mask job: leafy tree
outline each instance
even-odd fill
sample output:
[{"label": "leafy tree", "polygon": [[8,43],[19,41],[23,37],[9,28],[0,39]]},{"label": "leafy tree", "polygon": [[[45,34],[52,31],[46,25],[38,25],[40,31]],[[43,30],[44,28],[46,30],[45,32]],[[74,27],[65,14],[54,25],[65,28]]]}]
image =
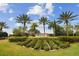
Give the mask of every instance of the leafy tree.
[{"label": "leafy tree", "polygon": [[68,28],[67,27],[70,22],[70,21],[74,20],[75,17],[77,17],[77,15],[73,15],[73,13],[74,12],[66,11],[61,13],[59,18],[57,18],[61,21],[59,22],[64,22],[64,27],[66,30],[66,34],[68,37]]}]

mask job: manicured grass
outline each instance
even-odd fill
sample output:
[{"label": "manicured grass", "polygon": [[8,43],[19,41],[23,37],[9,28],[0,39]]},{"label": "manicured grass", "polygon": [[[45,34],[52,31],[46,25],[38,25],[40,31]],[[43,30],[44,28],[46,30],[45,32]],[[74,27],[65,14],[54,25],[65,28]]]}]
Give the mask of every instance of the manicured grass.
[{"label": "manicured grass", "polygon": [[79,56],[79,43],[75,43],[71,44],[71,47],[64,49],[57,50],[49,51],[45,51],[33,50],[32,48],[28,48],[17,45],[15,43],[11,43],[7,40],[0,40],[0,56]]}]

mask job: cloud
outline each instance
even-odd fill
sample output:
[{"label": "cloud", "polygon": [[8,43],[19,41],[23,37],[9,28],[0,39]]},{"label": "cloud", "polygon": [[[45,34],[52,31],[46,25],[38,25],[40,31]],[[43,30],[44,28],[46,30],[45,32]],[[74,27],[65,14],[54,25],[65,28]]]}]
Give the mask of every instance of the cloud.
[{"label": "cloud", "polygon": [[10,13],[12,13],[15,12],[11,9],[10,8],[8,12]]},{"label": "cloud", "polygon": [[6,13],[8,9],[8,7],[9,7],[7,3],[0,3],[0,12]]},{"label": "cloud", "polygon": [[36,5],[30,9],[29,10],[27,13],[29,16],[29,14],[40,15],[43,11],[41,6],[37,5]]},{"label": "cloud", "polygon": [[9,4],[7,3],[0,3],[0,12],[5,13],[13,13],[14,12],[12,8],[11,10],[9,7]]},{"label": "cloud", "polygon": [[13,21],[14,17],[10,17],[9,20],[9,21]]},{"label": "cloud", "polygon": [[47,3],[45,7],[45,9],[49,10],[47,12],[49,16],[53,11],[54,7],[54,5],[53,7],[51,3]]},{"label": "cloud", "polygon": [[43,16],[47,16],[52,14],[54,10],[54,5],[53,7],[52,3],[46,3],[48,4],[43,3],[45,4],[40,3],[42,4],[38,4],[30,8],[27,13],[29,15],[34,15]]}]

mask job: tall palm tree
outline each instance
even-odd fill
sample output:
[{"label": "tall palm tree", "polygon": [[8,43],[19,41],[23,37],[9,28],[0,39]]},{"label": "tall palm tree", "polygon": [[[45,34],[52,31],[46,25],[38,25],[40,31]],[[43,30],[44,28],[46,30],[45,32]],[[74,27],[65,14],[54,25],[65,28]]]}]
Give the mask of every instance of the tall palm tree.
[{"label": "tall palm tree", "polygon": [[29,23],[30,21],[29,17],[27,16],[29,15],[22,14],[24,15],[17,16],[16,21],[17,22],[23,24],[23,30],[25,33],[26,29],[26,23]]},{"label": "tall palm tree", "polygon": [[8,28],[7,24],[4,22],[0,22],[0,31],[4,30],[2,29],[4,28]]},{"label": "tall palm tree", "polygon": [[67,27],[70,21],[74,20],[75,17],[77,17],[77,15],[73,15],[73,12],[67,11],[61,13],[59,18],[58,19],[62,22],[64,22],[64,26],[66,30],[66,34],[68,37],[68,34]]},{"label": "tall palm tree", "polygon": [[42,24],[43,24],[44,34],[45,37],[45,26],[48,22],[47,17],[41,17],[41,19],[39,19],[39,23]]},{"label": "tall palm tree", "polygon": [[38,31],[36,28],[38,27],[37,23],[32,23],[31,27],[29,31],[30,32],[34,34],[34,35],[39,32]]}]

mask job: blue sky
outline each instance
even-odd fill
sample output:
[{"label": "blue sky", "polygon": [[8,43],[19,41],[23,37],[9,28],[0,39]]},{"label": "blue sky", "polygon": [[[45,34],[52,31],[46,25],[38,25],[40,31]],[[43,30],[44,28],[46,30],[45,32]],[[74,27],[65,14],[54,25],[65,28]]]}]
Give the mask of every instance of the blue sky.
[{"label": "blue sky", "polygon": [[[9,27],[8,29],[4,29],[2,30],[9,32],[7,33],[12,33],[12,29],[18,27],[18,26],[22,26],[22,24],[16,23],[16,19],[15,21],[16,17],[17,16],[22,14],[26,14],[29,15],[30,19],[33,20],[32,23],[34,22],[38,23],[38,19],[43,16],[47,16],[49,20],[53,21],[53,20],[58,18],[60,13],[63,11],[69,11],[69,10],[73,12],[75,13],[73,14],[78,14],[79,16],[79,11],[78,13],[79,9],[79,4],[75,3],[56,3],[50,4],[52,3],[47,4],[46,2],[46,4],[36,3],[13,3],[7,4],[9,3],[3,4],[4,3],[0,4],[0,21],[5,21]],[[46,32],[48,33],[52,33],[52,28],[50,31],[47,27],[49,26],[46,25]],[[75,24],[79,22],[78,17],[76,17],[78,18],[70,23]],[[40,26],[36,29],[38,29],[42,32],[43,32],[43,28],[42,25],[38,25]],[[31,24],[27,24],[29,30]]]}]

